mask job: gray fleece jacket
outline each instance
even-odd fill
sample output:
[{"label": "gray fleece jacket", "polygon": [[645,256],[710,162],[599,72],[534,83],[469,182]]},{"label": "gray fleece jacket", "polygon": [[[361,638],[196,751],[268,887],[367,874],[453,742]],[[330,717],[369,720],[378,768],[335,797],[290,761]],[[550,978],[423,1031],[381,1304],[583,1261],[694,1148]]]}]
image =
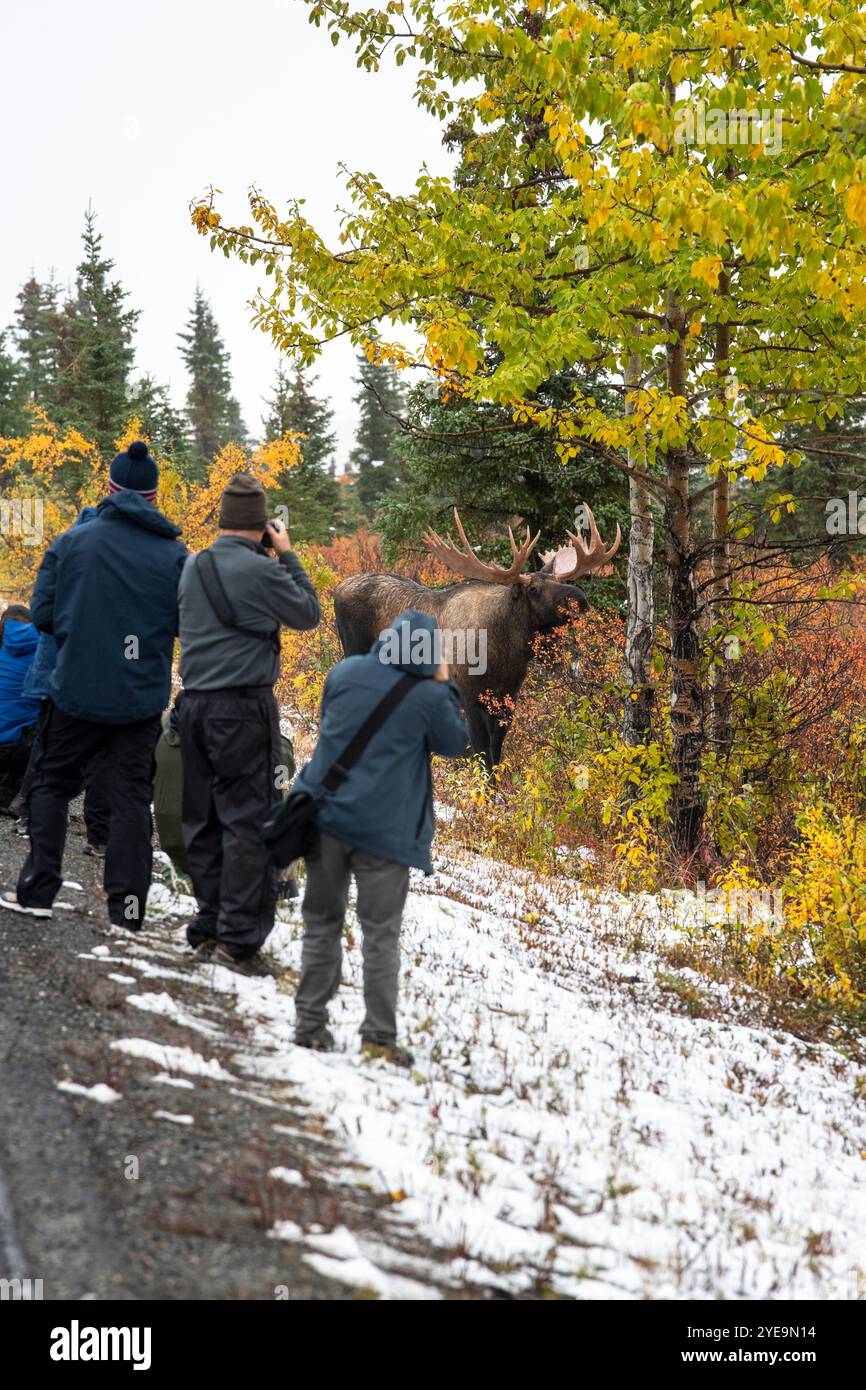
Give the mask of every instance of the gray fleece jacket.
[{"label": "gray fleece jacket", "polygon": [[[216,690],[242,686],[273,685],[279,674],[280,658],[277,638],[280,624],[302,631],[314,628],[320,620],[319,602],[314,589],[297,556],[291,550],[275,561],[260,544],[241,537],[219,536],[210,547],[227,596],[242,627],[251,633],[224,626],[211,606],[195,568],[195,557],[190,557],[183,568],[178,592],[182,682],[185,690]],[[255,636],[254,632],[274,635],[271,643]]]}]

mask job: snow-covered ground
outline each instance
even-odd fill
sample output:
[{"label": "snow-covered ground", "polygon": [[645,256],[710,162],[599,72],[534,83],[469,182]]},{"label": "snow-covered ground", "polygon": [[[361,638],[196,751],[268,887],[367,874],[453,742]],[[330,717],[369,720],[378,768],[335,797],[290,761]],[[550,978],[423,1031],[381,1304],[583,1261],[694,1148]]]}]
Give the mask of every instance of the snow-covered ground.
[{"label": "snow-covered ground", "polygon": [[[246,980],[220,967],[200,966],[201,981],[221,1004],[196,1016],[171,998],[171,954],[185,952],[181,936],[159,929],[138,943],[127,937],[93,960],[137,979],[127,999],[141,1032],[118,1045],[192,1085],[202,1073],[241,1085],[292,1085],[339,1143],[347,1161],[338,1178],[391,1194],[391,1222],[418,1233],[443,1256],[432,1262],[340,1228],[330,1232],[283,1223],[271,1236],[305,1242],[308,1258],[321,1271],[389,1297],[423,1297],[462,1283],[580,1298],[866,1298],[866,1108],[856,1068],[830,1047],[806,1044],[787,1034],[748,1027],[734,996],[689,971],[675,969],[658,952],[670,935],[670,913],[652,900],[592,896],[567,879],[545,880],[469,855],[454,859],[432,879],[413,878],[403,937],[402,1021],[416,1063],[411,1074],[359,1056],[357,1032],[362,1014],[360,932],[353,914],[348,918],[343,987],[332,1011],[338,1051],[319,1055],[292,1046],[293,1000],[271,980]],[[248,1026],[239,1052],[236,1027],[223,1036],[235,1053],[231,1074],[207,1058],[231,998]],[[288,968],[300,966],[299,910],[286,908],[271,941],[273,955]],[[189,1049],[168,1049],[147,1041],[148,1016],[171,1016],[189,1032]],[[700,992],[720,1022],[672,1012],[671,977]],[[191,910],[192,903],[156,885],[150,912]],[[276,1170],[279,1180],[297,1182],[300,1174]],[[163,1118],[186,1123],[190,1117],[166,1111]]]}]

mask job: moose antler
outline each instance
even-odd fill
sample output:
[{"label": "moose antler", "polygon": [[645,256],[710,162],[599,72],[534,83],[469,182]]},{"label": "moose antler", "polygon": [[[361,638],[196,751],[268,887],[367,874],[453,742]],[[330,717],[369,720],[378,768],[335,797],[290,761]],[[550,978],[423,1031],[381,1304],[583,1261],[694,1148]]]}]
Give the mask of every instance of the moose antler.
[{"label": "moose antler", "polygon": [[528,583],[528,576],[522,573],[526,562],[540,537],[540,532],[530,539],[530,529],[527,524],[525,538],[519,546],[515,540],[512,529],[508,528],[513,558],[512,566],[506,568],[493,562],[484,562],[476,556],[467,538],[456,507],[454,507],[454,520],[465,550],[461,551],[450,541],[445,541],[433,528],[428,528],[422,539],[430,552],[452,570],[469,578],[506,585],[520,582]]},{"label": "moose antler", "polygon": [[570,531],[565,531],[571,544],[560,549],[549,558],[545,557],[551,568],[552,576],[559,581],[569,581],[596,571],[608,563],[618,551],[621,543],[621,532],[618,524],[615,539],[610,549],[606,549],[597,529],[593,514],[588,505],[583,505],[589,524],[589,543],[585,544],[581,537]]}]

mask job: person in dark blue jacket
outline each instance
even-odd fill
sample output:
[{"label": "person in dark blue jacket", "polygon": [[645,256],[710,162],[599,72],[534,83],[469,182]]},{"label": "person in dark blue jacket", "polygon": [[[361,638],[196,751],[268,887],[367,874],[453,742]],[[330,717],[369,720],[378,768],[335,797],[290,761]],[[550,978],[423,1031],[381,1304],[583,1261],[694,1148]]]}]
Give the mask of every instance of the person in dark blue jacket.
[{"label": "person in dark blue jacket", "polygon": [[28,763],[33,729],[39,716],[39,702],[25,697],[24,688],[28,672],[33,662],[38,642],[38,633],[30,621],[30,611],[24,605],[16,604],[8,607],[0,618],[0,811],[6,812],[19,788]]},{"label": "person in dark blue jacket", "polygon": [[114,458],[110,471],[110,494],[99,506],[94,519],[59,536],[42,560],[32,600],[33,622],[57,641],[57,660],[49,682],[50,704],[43,729],[43,747],[29,801],[31,851],[21,871],[16,892],[0,894],[0,907],[48,918],[61,883],[69,801],[80,791],[84,770],[104,748],[110,775],[111,831],[105,859],[104,883],[111,923],[135,930],[142,924],[152,869],[151,814],[154,750],[170,692],[173,645],[177,630],[177,587],[187,550],[178,540],[179,530],[154,506],[159,472],[144,443],[138,440]]},{"label": "person in dark blue jacket", "polygon": [[[27,826],[29,793],[35,779],[42,748],[42,728],[50,699],[50,682],[57,659],[57,642],[49,632],[41,632],[34,659],[25,677],[21,695],[40,702],[40,715],[33,732],[28,765],[19,789],[10,806],[10,812],[20,817],[17,829],[19,834],[27,835]],[[86,770],[83,811],[87,834],[84,853],[100,857],[104,856],[110,825],[109,772],[106,753],[102,750]],[[98,512],[95,506],[84,506],[74,524],[79,526],[94,518]]]},{"label": "person in dark blue jacket", "polygon": [[296,997],[296,1043],[324,1051],[333,1046],[326,1011],[340,984],[342,930],[352,875],[357,883],[357,910],[363,933],[365,1016],[360,1030],[365,1051],[405,1066],[411,1064],[411,1055],[397,1045],[396,1013],[399,967],[399,935],[411,866],[432,873],[430,851],[435,828],[430,754],[452,757],[464,753],[469,742],[458,690],[440,657],[438,625],[428,615],[407,609],[365,656],[350,656],[331,670],[324,685],[319,743],[292,787],[321,797],[321,783],[363,722],[391,687],[407,673],[418,677],[417,684],[391,713],[337,789],[322,796],[318,813],[320,840],[307,858],[301,977]]}]

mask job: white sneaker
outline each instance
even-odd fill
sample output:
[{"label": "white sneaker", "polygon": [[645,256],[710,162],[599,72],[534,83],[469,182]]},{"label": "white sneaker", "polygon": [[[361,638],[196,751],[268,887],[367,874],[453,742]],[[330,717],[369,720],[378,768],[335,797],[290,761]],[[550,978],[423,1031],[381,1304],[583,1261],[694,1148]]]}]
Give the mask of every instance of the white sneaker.
[{"label": "white sneaker", "polygon": [[23,914],[45,919],[51,919],[54,911],[49,907],[40,907],[26,906],[18,902],[16,891],[0,893],[0,907]]}]

